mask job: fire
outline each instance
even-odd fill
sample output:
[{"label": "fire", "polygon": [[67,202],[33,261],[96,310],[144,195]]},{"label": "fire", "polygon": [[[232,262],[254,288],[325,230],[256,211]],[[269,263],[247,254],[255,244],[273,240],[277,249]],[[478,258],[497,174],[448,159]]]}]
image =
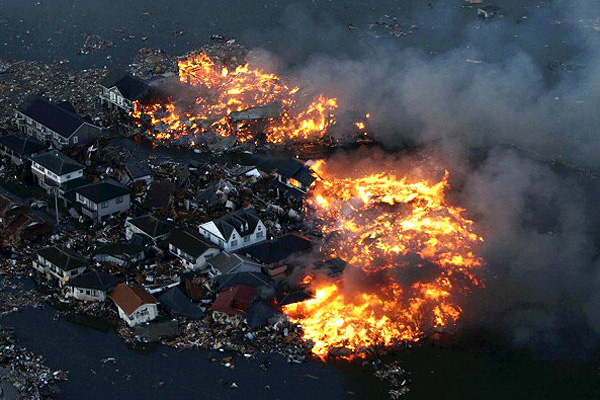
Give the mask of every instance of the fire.
[{"label": "fire", "polygon": [[477,277],[478,268],[484,263],[475,253],[477,245],[484,240],[474,232],[473,222],[463,216],[464,210],[446,203],[444,193],[448,186],[448,172],[436,183],[402,177],[386,172],[363,174],[357,177],[338,176],[329,172],[324,162],[318,162],[311,167],[320,178],[311,190],[306,203],[308,216],[313,214],[326,239],[321,253],[326,257],[340,257],[349,263],[342,282],[316,277],[310,282],[316,297],[306,302],[285,306],[284,311],[294,321],[302,325],[305,339],[314,342],[313,353],[323,358],[332,350],[342,348],[355,354],[362,354],[367,348],[392,345],[405,340],[417,340],[426,330],[447,326],[457,321],[462,311],[459,301],[472,287],[483,285]]},{"label": "fire", "polygon": [[[211,132],[224,136],[236,135],[240,143],[254,138],[259,133],[264,134],[266,142],[281,143],[288,140],[312,140],[322,137],[335,121],[333,112],[337,107],[337,99],[320,95],[312,99],[300,94],[300,88],[286,83],[276,75],[267,73],[250,64],[240,65],[233,69],[219,66],[206,53],[202,52],[179,60],[179,80],[199,90],[194,105],[178,106],[171,102],[143,105],[136,101],[132,117],[137,120],[139,125],[144,125],[141,118],[146,115],[150,126],[149,133],[159,140],[171,140],[186,137],[193,138],[200,133]],[[237,115],[238,112],[244,112],[244,115]]]}]

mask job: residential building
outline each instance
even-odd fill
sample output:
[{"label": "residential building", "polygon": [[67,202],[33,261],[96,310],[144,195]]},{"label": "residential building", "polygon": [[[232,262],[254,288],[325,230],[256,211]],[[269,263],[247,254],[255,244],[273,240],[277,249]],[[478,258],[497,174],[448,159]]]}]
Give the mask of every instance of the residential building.
[{"label": "residential building", "polygon": [[266,227],[257,215],[253,209],[247,209],[229,215],[200,225],[198,226],[200,234],[213,243],[218,245],[227,251],[233,251],[266,240]]},{"label": "residential building", "polygon": [[213,278],[219,275],[232,274],[243,272],[255,272],[260,273],[262,269],[262,265],[247,257],[236,254],[230,254],[222,251],[221,253],[207,262],[210,266],[209,271],[209,276]]},{"label": "residential building", "polygon": [[173,200],[173,196],[176,186],[173,182],[167,181],[153,181],[150,186],[143,201],[142,206],[149,211],[164,212],[170,209]]},{"label": "residential building", "polygon": [[77,277],[83,274],[89,264],[87,260],[80,254],[68,248],[56,246],[52,246],[41,249],[37,253],[37,257],[33,260],[32,265],[34,269],[43,274],[49,279],[55,279],[59,282],[60,286],[64,286],[68,281]]},{"label": "residential building", "polygon": [[14,201],[4,195],[0,195],[0,228],[3,233],[3,239],[8,241],[15,240],[32,239],[38,236],[52,232],[52,226],[42,220],[32,213],[30,209],[24,206],[20,203]]},{"label": "residential building", "polygon": [[227,288],[221,291],[218,295],[210,309],[211,311],[216,312],[241,316],[245,316],[252,304],[256,293],[256,288],[257,287],[239,284]]},{"label": "residential building", "polygon": [[130,286],[124,283],[120,283],[108,296],[116,305],[120,316],[129,326],[133,326],[153,320],[158,316],[158,300],[139,284],[135,283]]},{"label": "residential building", "polygon": [[140,79],[122,70],[114,70],[109,73],[99,85],[101,103],[113,108],[118,108],[128,113],[134,111],[134,101],[138,101],[149,95],[151,90],[150,86]]},{"label": "residential building", "polygon": [[174,229],[169,235],[166,240],[169,252],[179,258],[186,269],[191,270],[200,270],[204,269],[208,266],[208,262],[220,253],[220,249],[213,244],[202,239],[199,234],[185,230],[179,229]]},{"label": "residential building", "polygon": [[105,180],[100,182],[88,184],[74,189],[73,193],[75,196],[75,204],[81,208],[81,213],[96,222],[108,217],[126,212],[131,207],[130,190],[121,184],[111,180]]},{"label": "residential building", "polygon": [[153,180],[152,171],[145,165],[137,163],[127,163],[125,171],[125,175],[121,181],[127,185],[134,184],[139,182],[143,182],[147,185],[152,183]]},{"label": "residential building", "polygon": [[290,272],[293,267],[304,263],[305,256],[311,251],[313,244],[311,240],[306,237],[294,232],[282,236],[278,238],[253,245],[244,249],[243,253],[263,264],[263,271],[274,279],[283,277],[286,273]]},{"label": "residential building", "polygon": [[48,194],[51,194],[54,188],[58,188],[61,197],[68,188],[70,184],[83,181],[83,172],[85,167],[76,161],[57,151],[52,151],[35,156],[31,158],[32,164],[31,169],[35,182],[41,187],[45,189]]},{"label": "residential building", "polygon": [[28,163],[30,158],[46,151],[48,147],[43,143],[34,137],[21,134],[10,134],[8,135],[0,136],[0,154],[9,160],[13,165],[23,165]]},{"label": "residential building", "polygon": [[89,271],[69,281],[66,286],[65,291],[66,296],[85,301],[97,301],[101,302],[105,301],[108,292],[110,292],[119,282],[121,280],[113,275],[99,271]]},{"label": "residential building", "polygon": [[166,239],[169,233],[177,227],[173,223],[159,219],[152,215],[147,215],[135,218],[128,218],[125,223],[125,235],[127,240],[130,240],[135,234],[140,235],[149,239],[155,243]]},{"label": "residential building", "polygon": [[28,135],[33,136],[47,145],[51,145],[59,149],[68,146],[86,144],[94,141],[99,138],[102,132],[101,128],[93,124],[89,118],[83,118],[79,116],[74,108],[69,102],[53,103],[40,96],[29,96],[16,111],[16,121],[20,131]]},{"label": "residential building", "polygon": [[279,164],[275,172],[276,177],[273,183],[279,195],[300,199],[307,193],[310,188],[310,186],[316,179],[313,171],[303,162],[297,159],[291,158]]},{"label": "residential building", "polygon": [[128,243],[112,243],[101,247],[94,254],[93,259],[97,262],[104,262],[114,264],[124,268],[128,268],[139,263],[141,261],[145,259],[145,250],[144,246]]}]

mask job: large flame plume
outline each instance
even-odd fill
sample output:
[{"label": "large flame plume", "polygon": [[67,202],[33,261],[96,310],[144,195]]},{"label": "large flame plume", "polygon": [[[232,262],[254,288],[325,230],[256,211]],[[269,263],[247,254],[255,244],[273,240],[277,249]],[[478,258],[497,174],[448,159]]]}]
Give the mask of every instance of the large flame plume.
[{"label": "large flame plume", "polygon": [[[147,132],[157,139],[167,141],[176,140],[186,136],[192,144],[195,136],[200,133],[213,132],[222,136],[236,136],[241,143],[256,138],[257,133],[264,134],[264,140],[273,143],[280,143],[290,140],[306,141],[321,138],[335,121],[333,112],[337,107],[337,100],[323,95],[310,96],[303,94],[299,87],[287,84],[276,75],[264,72],[259,68],[248,64],[240,65],[233,69],[218,65],[205,52],[190,55],[178,61],[180,81],[198,89],[199,93],[193,105],[179,106],[170,101],[146,105],[136,102],[132,116],[142,125],[142,116],[148,116],[151,127]],[[248,118],[231,118],[233,113],[259,107]]]},{"label": "large flame plume", "polygon": [[453,324],[460,316],[462,309],[459,303],[472,287],[482,285],[476,274],[483,260],[475,254],[476,247],[483,239],[474,232],[473,222],[463,216],[464,210],[446,203],[444,193],[448,186],[448,172],[436,183],[397,176],[388,172],[368,173],[350,177],[339,170],[333,173],[323,161],[312,167],[320,178],[312,189],[306,203],[308,214],[313,215],[325,237],[322,253],[327,257],[340,257],[349,263],[342,281],[316,277],[311,283],[316,297],[303,303],[285,306],[284,311],[292,319],[302,325],[305,339],[314,342],[313,353],[324,358],[330,351],[342,349],[355,355],[381,345],[386,346],[405,340],[418,340],[424,331]]}]

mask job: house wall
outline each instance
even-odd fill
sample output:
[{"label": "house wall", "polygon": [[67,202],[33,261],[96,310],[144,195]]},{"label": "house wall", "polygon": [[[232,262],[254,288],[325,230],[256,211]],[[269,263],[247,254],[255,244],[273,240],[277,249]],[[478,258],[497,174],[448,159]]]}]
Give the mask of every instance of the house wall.
[{"label": "house wall", "polygon": [[83,169],[78,170],[62,175],[58,175],[47,169],[41,165],[35,162],[32,162],[31,170],[33,174],[36,178],[38,185],[48,191],[50,187],[44,183],[46,177],[55,182],[57,186],[64,183],[75,179],[83,177]]},{"label": "house wall", "polygon": [[201,255],[195,259],[190,255],[182,251],[178,248],[171,244],[169,244],[169,252],[179,258],[184,267],[189,270],[200,270],[205,269],[208,265],[208,261],[220,253],[220,250],[215,248],[210,248]]},{"label": "house wall", "polygon": [[103,262],[110,263],[123,267],[129,266],[130,262],[126,260],[119,258],[113,256],[109,254],[98,254],[94,256],[95,261],[99,262]]},{"label": "house wall", "polygon": [[107,88],[100,85],[100,98],[102,104],[108,104],[109,106],[116,107],[120,108],[127,112],[133,111],[133,104],[131,100],[124,98],[117,87]]},{"label": "house wall", "polygon": [[64,286],[67,281],[81,275],[85,271],[86,267],[83,267],[76,269],[68,271],[64,271],[54,264],[49,261],[38,255],[37,260],[33,260],[32,267],[38,271],[45,274],[48,279],[55,279],[59,282],[60,286]]},{"label": "house wall", "polygon": [[129,194],[98,204],[95,203],[79,194],[78,193],[76,198],[77,202],[83,205],[82,213],[93,220],[98,221],[107,216],[124,212],[129,210],[131,203]]},{"label": "house wall", "polygon": [[212,242],[218,245],[227,251],[232,251],[264,241],[267,235],[266,229],[261,220],[257,225],[255,231],[248,235],[243,236],[239,234],[236,229],[234,229],[228,241],[224,241],[223,238],[213,222],[203,224],[199,226],[199,231],[202,236]]},{"label": "house wall", "polygon": [[106,298],[106,292],[100,290],[75,287],[70,287],[70,296],[76,299],[84,301],[98,301],[103,302]]},{"label": "house wall", "polygon": [[131,327],[154,319],[158,316],[158,310],[156,304],[145,304],[136,309],[131,315],[127,315],[121,308],[117,306],[119,313],[120,317]]},{"label": "house wall", "polygon": [[86,144],[94,141],[100,136],[102,131],[99,127],[92,125],[88,123],[85,123],[79,127],[69,139],[69,145],[75,145]]}]

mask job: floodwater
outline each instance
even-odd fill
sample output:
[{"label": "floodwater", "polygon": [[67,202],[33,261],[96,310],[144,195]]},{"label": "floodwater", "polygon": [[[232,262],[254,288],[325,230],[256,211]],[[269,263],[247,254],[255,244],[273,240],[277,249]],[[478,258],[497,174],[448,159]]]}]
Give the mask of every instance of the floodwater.
[{"label": "floodwater", "polygon": [[[245,44],[267,49],[289,67],[300,66],[308,59],[323,54],[344,58],[363,56],[373,48],[415,48],[432,56],[464,46],[467,39],[486,60],[498,60],[516,48],[525,49],[541,66],[550,61],[565,61],[577,54],[577,46],[564,40],[572,36],[572,25],[551,23],[561,17],[554,14],[548,1],[501,1],[505,18],[499,22],[483,23],[477,20],[475,9],[460,8],[460,0],[432,1],[379,1],[303,0],[292,3],[277,0],[212,2],[195,0],[164,1],[160,0],[0,0],[0,58],[14,60],[29,59],[47,62],[63,60],[69,68],[127,67],[140,47],[161,47],[171,53],[180,54],[207,44],[211,34],[233,37]],[[268,372],[260,369],[261,355],[256,359],[236,358],[236,369],[230,370],[207,360],[208,351],[177,351],[162,346],[143,355],[127,347],[112,330],[103,332],[52,318],[55,311],[47,310],[26,310],[0,319],[1,324],[15,327],[22,344],[46,357],[51,368],[70,370],[70,380],[60,386],[63,392],[58,399],[159,399],[166,398],[189,399],[386,399],[384,387],[355,365],[314,362],[290,366],[281,357],[269,356],[273,366]],[[466,339],[461,345],[428,346],[416,348],[398,355],[407,370],[412,371],[410,399],[600,399],[600,370],[597,362],[544,362],[501,344],[480,345],[479,339]],[[368,24],[395,18],[403,24],[418,24],[415,34],[401,37],[377,37]],[[88,34],[98,35],[115,43],[112,47],[85,55],[77,55]],[[116,357],[115,363],[101,363],[106,357]],[[185,152],[183,158],[200,157]],[[161,388],[154,388],[158,382],[165,382]],[[228,388],[233,381],[239,389]],[[499,47],[498,42],[511,44]]]}]

